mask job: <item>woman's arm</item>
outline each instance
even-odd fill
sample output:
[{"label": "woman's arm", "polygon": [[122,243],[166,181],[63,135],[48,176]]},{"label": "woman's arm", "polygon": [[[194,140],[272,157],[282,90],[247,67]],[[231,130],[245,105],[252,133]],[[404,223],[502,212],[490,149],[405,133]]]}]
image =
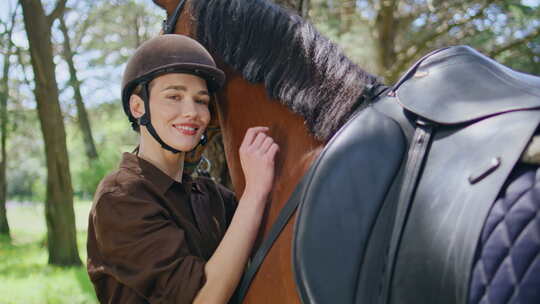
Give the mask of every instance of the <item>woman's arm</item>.
[{"label": "woman's arm", "polygon": [[195,298],[194,303],[226,303],[234,291],[240,279],[252,248],[261,220],[268,194],[271,189],[274,176],[274,157],[279,148],[265,132],[269,129],[265,127],[256,127],[248,130],[239,151],[242,166],[246,180],[246,186],[230,225],[220,244],[205,266],[206,282]]}]

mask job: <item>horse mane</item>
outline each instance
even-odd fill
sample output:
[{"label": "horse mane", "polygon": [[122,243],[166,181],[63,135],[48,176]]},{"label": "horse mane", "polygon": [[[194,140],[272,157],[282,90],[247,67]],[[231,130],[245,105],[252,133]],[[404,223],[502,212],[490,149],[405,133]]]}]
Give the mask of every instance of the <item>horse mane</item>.
[{"label": "horse mane", "polygon": [[364,71],[346,57],[336,44],[324,37],[309,23],[296,14],[268,1],[262,0],[209,0],[191,2],[191,13],[197,19],[196,38],[212,53],[218,55],[229,65],[241,73],[246,80],[253,83],[263,83],[270,98],[279,100],[290,109],[304,118],[308,129],[319,141],[327,142],[347,120],[355,109],[366,104],[369,100],[360,98],[366,88],[380,84],[377,78]]}]

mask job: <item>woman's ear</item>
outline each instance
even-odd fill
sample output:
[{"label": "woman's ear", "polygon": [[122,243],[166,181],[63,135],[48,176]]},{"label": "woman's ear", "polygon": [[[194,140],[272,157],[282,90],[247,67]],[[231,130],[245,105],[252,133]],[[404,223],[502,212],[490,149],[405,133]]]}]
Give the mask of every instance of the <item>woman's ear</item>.
[{"label": "woman's ear", "polygon": [[140,118],[145,112],[145,106],[143,101],[138,95],[134,94],[132,94],[129,101],[130,108],[131,114],[132,114],[134,118]]}]

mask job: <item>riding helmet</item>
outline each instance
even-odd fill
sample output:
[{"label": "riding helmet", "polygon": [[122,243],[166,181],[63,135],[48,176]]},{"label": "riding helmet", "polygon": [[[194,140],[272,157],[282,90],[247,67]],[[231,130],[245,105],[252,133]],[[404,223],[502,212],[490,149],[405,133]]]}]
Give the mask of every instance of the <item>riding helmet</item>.
[{"label": "riding helmet", "polygon": [[122,101],[124,110],[132,124],[136,124],[137,120],[132,116],[129,106],[129,100],[135,88],[139,85],[147,85],[151,80],[160,75],[170,73],[184,73],[196,75],[206,80],[209,91],[214,92],[223,86],[225,80],[225,76],[222,70],[218,69],[213,59],[206,49],[199,43],[195,40],[184,35],[172,34],[166,34],[158,36],[147,41],[137,48],[134,54],[129,60],[125,69],[122,81]]}]

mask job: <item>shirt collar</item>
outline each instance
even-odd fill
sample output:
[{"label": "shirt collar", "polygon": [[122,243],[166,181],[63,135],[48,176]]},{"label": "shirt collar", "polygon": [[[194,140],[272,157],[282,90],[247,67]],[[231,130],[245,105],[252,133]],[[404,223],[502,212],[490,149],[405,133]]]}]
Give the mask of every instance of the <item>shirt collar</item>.
[{"label": "shirt collar", "polygon": [[[161,193],[165,193],[175,181],[175,180],[155,166],[151,163],[134,154],[125,151],[122,155],[122,159],[120,165],[121,168],[125,168],[136,173],[156,186]],[[183,174],[182,179],[182,183],[186,190],[191,189],[199,190],[191,178],[188,174]]]}]

